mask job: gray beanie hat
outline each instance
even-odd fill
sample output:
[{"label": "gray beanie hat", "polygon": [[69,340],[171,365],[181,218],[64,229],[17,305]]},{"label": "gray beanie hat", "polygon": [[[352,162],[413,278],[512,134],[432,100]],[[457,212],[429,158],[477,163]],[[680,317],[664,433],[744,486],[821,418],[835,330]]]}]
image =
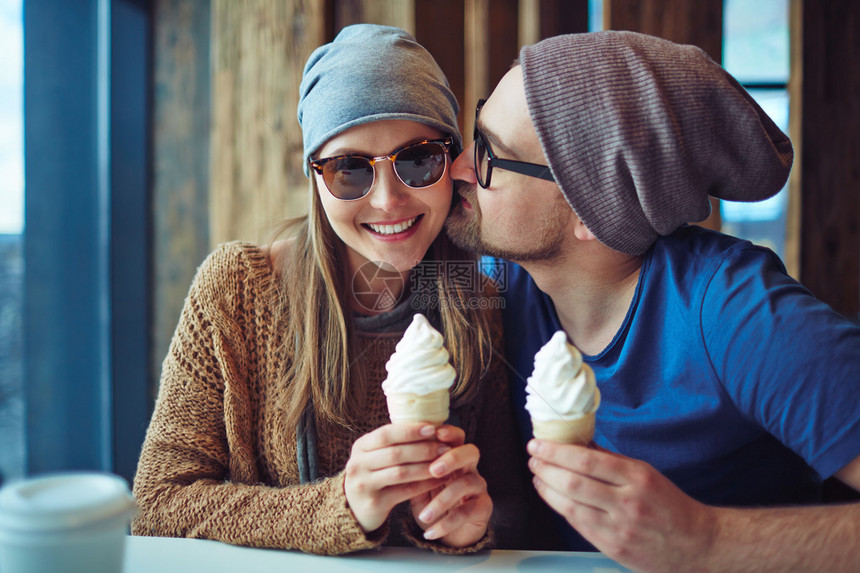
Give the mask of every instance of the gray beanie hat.
[{"label": "gray beanie hat", "polygon": [[411,36],[399,28],[367,24],[346,26],[332,42],[315,49],[304,67],[297,116],[303,132],[304,173],[309,176],[308,158],[334,136],[354,126],[375,121],[399,119],[416,121],[438,129],[454,138],[456,145],[452,153],[455,157],[462,145],[457,121],[458,105],[445,76],[430,53]]},{"label": "gray beanie hat", "polygon": [[791,143],[740,85],[700,49],[633,32],[606,31],[553,37],[521,49],[520,58],[529,112],[554,177],[574,211],[597,239],[614,250],[633,255],[643,254],[660,235],[668,235],[684,223],[704,220],[710,212],[709,195],[734,201],[758,201],[775,195],[784,185],[794,158]]}]

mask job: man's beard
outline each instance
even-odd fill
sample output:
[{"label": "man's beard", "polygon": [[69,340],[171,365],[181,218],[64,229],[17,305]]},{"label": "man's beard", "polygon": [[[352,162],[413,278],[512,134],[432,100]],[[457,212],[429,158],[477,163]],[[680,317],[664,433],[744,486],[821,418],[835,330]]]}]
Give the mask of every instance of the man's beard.
[{"label": "man's beard", "polygon": [[[471,250],[480,254],[518,262],[545,261],[557,257],[561,251],[563,239],[561,231],[567,214],[566,209],[571,208],[563,200],[554,208],[550,217],[535,223],[538,239],[537,243],[532,245],[523,245],[519,249],[506,248],[491,244],[481,233],[482,215],[477,200],[475,186],[456,181],[454,203],[445,224],[446,232],[453,243],[461,248]],[[470,216],[462,205],[459,195],[466,198],[474,210],[474,217]]]}]

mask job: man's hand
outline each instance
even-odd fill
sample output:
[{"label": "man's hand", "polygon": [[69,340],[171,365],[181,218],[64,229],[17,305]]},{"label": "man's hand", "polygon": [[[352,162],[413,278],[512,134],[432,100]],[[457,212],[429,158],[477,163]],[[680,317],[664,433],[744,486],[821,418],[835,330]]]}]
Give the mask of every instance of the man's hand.
[{"label": "man's hand", "polygon": [[425,539],[438,539],[449,546],[462,547],[474,544],[485,535],[493,507],[492,501],[488,495],[486,481],[476,472],[480,453],[475,445],[464,443],[465,436],[461,429],[453,426],[443,426],[437,429],[436,438],[452,448],[430,464],[429,470],[432,476],[446,480],[444,486],[411,499],[412,511],[418,525],[425,530]]},{"label": "man's hand", "polygon": [[609,452],[533,439],[528,445],[530,468],[534,474],[534,484],[540,496],[588,540],[609,557],[628,567],[643,571],[696,570],[698,563],[705,562],[715,534],[713,509],[690,498],[651,466],[643,462]]}]

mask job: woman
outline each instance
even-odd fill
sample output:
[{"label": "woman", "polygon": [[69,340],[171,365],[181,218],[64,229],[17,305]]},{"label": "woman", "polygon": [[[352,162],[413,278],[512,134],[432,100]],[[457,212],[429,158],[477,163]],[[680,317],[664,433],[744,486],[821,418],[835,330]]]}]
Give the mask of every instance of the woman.
[{"label": "woman", "polygon": [[[303,130],[305,169],[310,176],[310,214],[286,224],[287,237],[266,248],[232,242],[217,249],[198,270],[164,366],[158,400],[140,459],[134,489],[141,511],[133,526],[134,534],[212,538],[236,544],[290,548],[333,555],[388,544],[412,544],[455,553],[485,548],[493,537],[489,522],[496,497],[494,525],[500,537],[516,536],[520,515],[499,510],[503,501],[524,495],[505,378],[500,362],[490,357],[500,342],[498,317],[478,309],[479,286],[455,281],[445,267],[452,262],[475,273],[474,259],[453,247],[441,230],[452,201],[451,154],[460,149],[456,101],[434,59],[408,35],[395,28],[359,24],[343,30],[334,41],[311,54],[304,71],[298,115]],[[390,424],[380,384],[385,376],[384,365],[415,312],[423,312],[443,334],[458,376],[452,394],[452,425]]]}]

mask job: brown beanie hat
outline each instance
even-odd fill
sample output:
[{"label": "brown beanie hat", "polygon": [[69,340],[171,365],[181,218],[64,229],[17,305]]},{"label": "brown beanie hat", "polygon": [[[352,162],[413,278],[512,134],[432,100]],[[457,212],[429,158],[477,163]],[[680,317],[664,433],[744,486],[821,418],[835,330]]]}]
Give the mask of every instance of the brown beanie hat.
[{"label": "brown beanie hat", "polygon": [[597,239],[614,250],[633,255],[643,254],[660,235],[668,235],[684,223],[704,220],[710,212],[708,195],[735,201],[759,201],[775,195],[784,185],[794,158],[791,143],[740,85],[700,49],[633,32],[606,31],[553,37],[521,50],[520,57],[529,112],[554,177],[575,212]]}]

